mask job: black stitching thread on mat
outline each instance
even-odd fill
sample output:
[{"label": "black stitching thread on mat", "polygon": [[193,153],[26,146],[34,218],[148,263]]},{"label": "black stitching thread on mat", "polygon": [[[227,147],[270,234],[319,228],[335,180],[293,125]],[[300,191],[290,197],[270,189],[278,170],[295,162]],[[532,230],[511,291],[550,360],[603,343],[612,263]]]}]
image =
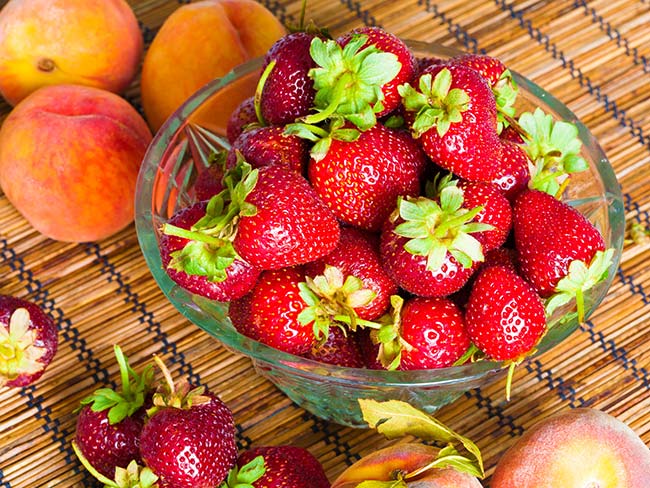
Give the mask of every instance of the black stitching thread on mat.
[{"label": "black stitching thread on mat", "polygon": [[314,433],[323,435],[325,440],[330,446],[334,446],[334,453],[337,455],[344,455],[346,464],[350,465],[362,458],[359,454],[351,454],[352,449],[348,442],[342,440],[338,429],[341,429],[309,412],[305,411],[302,416],[303,422],[313,422],[311,429]]},{"label": "black stitching thread on mat", "polygon": [[535,359],[527,362],[526,367],[527,371],[534,374],[539,381],[548,385],[549,389],[555,391],[563,401],[568,401],[571,407],[575,408],[583,406],[587,403],[582,397],[578,397],[575,388],[568,382],[559,375],[555,375],[548,369],[545,370],[540,360]]},{"label": "black stitching thread on mat", "polygon": [[474,53],[486,54],[485,50],[479,49],[477,39],[474,38],[468,33],[458,24],[454,23],[445,13],[440,11],[437,5],[428,0],[418,0],[418,5],[424,6],[425,10],[430,13],[442,23],[447,25],[448,32],[461,42],[466,49]]},{"label": "black stitching thread on mat", "polygon": [[[86,341],[80,337],[79,332],[64,315],[61,309],[57,307],[54,300],[49,297],[49,292],[26,266],[24,260],[12,249],[8,245],[6,239],[0,239],[0,255],[8,263],[11,270],[18,272],[18,278],[30,295],[32,300],[40,306],[44,312],[51,316],[58,327],[59,342],[64,341],[70,344],[71,349],[77,351],[79,362],[87,365],[87,371],[98,385],[107,382],[108,373],[93,356],[92,350],[88,347]],[[37,385],[19,389],[19,394],[26,399],[27,407],[35,410],[35,418],[43,420],[42,430],[50,435],[58,446],[59,452],[64,454],[66,463],[72,466],[75,474],[81,473],[76,457],[66,439],[72,435],[74,429],[63,428],[59,419],[51,417],[51,408],[43,406],[45,400],[43,396],[36,394]],[[5,477],[0,469],[0,481]],[[4,486],[10,487],[8,480]]]},{"label": "black stitching thread on mat", "polygon": [[481,409],[485,409],[489,418],[496,418],[499,426],[508,428],[510,430],[506,433],[512,437],[517,437],[523,434],[524,430],[523,426],[517,425],[513,416],[507,415],[499,405],[495,405],[492,399],[482,394],[480,389],[474,389],[465,393],[465,396],[469,399],[474,399],[478,408]]},{"label": "black stitching thread on mat", "polygon": [[356,17],[360,20],[367,26],[374,26],[381,27],[376,18],[370,14],[370,11],[366,9],[362,9],[360,4],[358,1],[346,0],[340,0],[340,3],[347,7],[350,11],[354,13]]},{"label": "black stitching thread on mat", "polygon": [[593,23],[597,24],[602,32],[604,32],[610,39],[614,41],[618,47],[624,48],[626,55],[632,58],[634,64],[642,67],[645,73],[650,73],[650,65],[647,58],[643,55],[640,55],[637,48],[630,47],[629,40],[622,35],[621,32],[614,27],[606,20],[602,16],[598,14],[595,8],[589,6],[585,0],[575,0],[574,5],[575,9],[582,7],[586,15],[591,17]]},{"label": "black stitching thread on mat", "polygon": [[603,91],[601,87],[593,84],[589,77],[583,74],[580,68],[576,67],[573,60],[567,58],[563,52],[550,40],[549,36],[545,34],[538,28],[533,27],[532,23],[529,19],[525,19],[522,11],[516,11],[512,5],[507,4],[505,0],[494,0],[496,5],[513,19],[519,23],[520,27],[527,31],[530,38],[537,42],[555,59],[561,61],[563,69],[568,69],[571,78],[578,81],[581,87],[586,88],[589,94],[591,95],[602,105],[606,112],[611,113],[615,120],[617,120],[621,126],[627,128],[630,134],[634,137],[650,151],[650,137],[644,134],[642,127],[632,118],[626,115],[625,110],[619,108],[615,101],[610,99]]}]

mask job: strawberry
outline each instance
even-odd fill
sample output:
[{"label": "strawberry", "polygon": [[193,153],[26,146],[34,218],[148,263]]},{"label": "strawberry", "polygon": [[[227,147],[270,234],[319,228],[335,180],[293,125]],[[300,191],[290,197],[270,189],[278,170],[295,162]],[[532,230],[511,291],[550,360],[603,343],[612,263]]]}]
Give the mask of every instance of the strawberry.
[{"label": "strawberry", "polygon": [[107,388],[98,389],[92,395],[81,400],[76,425],[75,443],[83,458],[98,472],[107,477],[113,477],[117,467],[126,468],[131,461],[141,462],[139,450],[139,437],[144,424],[145,414],[145,403],[149,398],[153,376],[151,367],[146,368],[141,375],[136,374],[130,367],[119,346],[113,346],[119,367],[122,385],[120,392]]},{"label": "strawberry", "polygon": [[[236,310],[243,310],[240,320],[234,319],[233,324],[237,327],[239,332],[274,348],[297,355],[307,354],[317,342],[312,322],[300,323],[299,314],[309,306],[300,295],[299,283],[303,283],[305,279],[304,271],[300,265],[296,267],[264,271],[249,296],[234,302]],[[249,320],[244,320],[247,312]],[[244,301],[248,299],[248,306]]]},{"label": "strawberry", "polygon": [[490,181],[497,171],[501,147],[497,133],[497,109],[494,95],[484,78],[477,72],[461,65],[445,65],[438,64],[427,67],[414,82],[415,88],[408,83],[399,87],[406,113],[412,113],[412,117],[407,117],[413,137],[419,140],[425,152],[436,164],[462,178],[471,181]]},{"label": "strawberry", "polygon": [[508,200],[495,185],[490,183],[461,181],[457,184],[463,191],[463,207],[469,210],[480,206],[481,210],[472,221],[490,225],[492,229],[472,234],[482,246],[483,252],[498,248],[504,244],[512,227],[512,209]]},{"label": "strawberry", "polygon": [[225,172],[227,151],[221,151],[212,154],[209,160],[209,166],[201,170],[197,176],[193,187],[195,196],[198,201],[208,200],[215,195],[219,193],[224,189],[222,180]]},{"label": "strawberry", "polygon": [[237,468],[233,470],[222,488],[242,488],[246,487],[255,488],[329,488],[330,484],[320,462],[306,449],[296,446],[264,446],[254,447],[242,452],[237,459]]},{"label": "strawberry", "polygon": [[367,305],[355,308],[354,312],[362,319],[372,320],[378,318],[388,309],[390,302],[390,296],[397,293],[398,289],[397,285],[388,275],[382,267],[379,255],[379,243],[376,236],[353,228],[345,227],[341,229],[340,240],[336,248],[326,256],[305,266],[306,275],[313,278],[324,273],[326,266],[337,268],[344,277],[352,276],[361,280],[363,288],[374,292],[374,297]]},{"label": "strawberry", "polygon": [[57,327],[52,318],[41,310],[39,306],[27,300],[5,295],[0,295],[0,386],[17,387],[29,386],[40,378],[56,353],[58,344]]},{"label": "strawberry", "polygon": [[317,66],[308,73],[313,80],[316,93],[314,104],[317,112],[306,117],[302,120],[309,124],[316,124],[334,116],[345,119],[362,131],[372,128],[376,123],[378,116],[383,116],[398,107],[400,99],[396,91],[398,86],[410,80],[414,76],[415,64],[413,55],[401,40],[377,27],[365,27],[341,37],[338,41],[315,38],[310,46],[310,53]]},{"label": "strawberry", "polygon": [[406,133],[377,124],[359,135],[354,141],[332,140],[323,157],[312,155],[308,169],[309,179],[314,189],[321,199],[341,221],[366,230],[378,231],[394,207],[398,196],[414,196],[419,193],[421,176],[425,168],[426,158],[417,144]]},{"label": "strawberry", "polygon": [[249,291],[256,281],[260,271],[233,253],[231,244],[202,234],[194,230],[193,226],[206,215],[207,202],[200,202],[176,212],[165,226],[159,243],[162,265],[171,279],[190,292],[218,301],[227,301],[241,297]]},{"label": "strawberry", "polygon": [[365,366],[365,362],[352,332],[345,333],[341,327],[331,327],[326,341],[322,344],[313,347],[312,350],[304,355],[306,358],[325,363],[341,366],[356,368],[361,368]]},{"label": "strawberry", "polygon": [[539,190],[526,190],[517,197],[514,207],[514,236],[520,273],[544,299],[552,296],[547,305],[547,314],[551,314],[555,308],[566,303],[572,298],[576,299],[578,317],[581,322],[584,318],[583,292],[604,280],[608,273],[613,253],[611,249],[605,250],[605,242],[599,230],[576,209],[552,196]]},{"label": "strawberry", "polygon": [[227,167],[235,167],[238,152],[254,168],[274,164],[279,164],[287,167],[300,174],[304,174],[309,157],[309,148],[306,140],[294,135],[284,133],[284,128],[280,126],[256,127],[242,132],[234,141],[228,154]]},{"label": "strawberry", "polygon": [[237,455],[237,449],[235,441],[235,427],[232,412],[219,398],[203,387],[198,387],[192,390],[185,381],[175,386],[169,373],[158,357],[154,358],[163,371],[165,379],[154,396],[154,407],[148,410],[149,417],[145,424],[140,437],[140,453],[144,462],[158,478],[158,488],[212,488],[218,486],[225,480],[230,469],[234,466]]},{"label": "strawberry", "polygon": [[399,334],[402,340],[409,345],[401,351],[401,358],[398,369],[403,370],[428,369],[452,366],[470,347],[470,341],[465,329],[464,318],[460,309],[450,300],[446,298],[436,297],[430,298],[416,297],[406,301],[401,310],[401,320],[399,328]]},{"label": "strawberry", "polygon": [[517,361],[530,352],[546,330],[546,319],[544,305],[532,286],[523,279],[513,270],[506,266],[495,265],[484,268],[477,276],[470,294],[465,313],[466,329],[473,343],[490,358],[503,361]]},{"label": "strawberry", "polygon": [[496,173],[490,182],[495,185],[505,194],[509,201],[514,201],[514,199],[520,192],[526,188],[530,179],[530,172],[529,167],[530,161],[525,151],[519,145],[507,140],[501,139],[501,143],[502,149],[500,163]]},{"label": "strawberry", "polygon": [[296,32],[287,35],[275,42],[265,55],[264,70],[258,86],[259,114],[263,123],[267,125],[283,125],[293,122],[298,118],[308,115],[313,104],[315,95],[314,84],[308,74],[311,69],[316,66],[310,55],[310,46],[312,41],[316,36],[306,32]]},{"label": "strawberry", "polygon": [[255,103],[255,98],[252,96],[243,100],[235,109],[231,114],[228,120],[227,125],[226,134],[228,141],[232,144],[243,131],[248,127],[252,125],[260,125],[256,112]]},{"label": "strawberry", "polygon": [[463,208],[463,191],[456,185],[443,186],[437,201],[423,197],[408,199],[399,199],[397,208],[383,226],[380,243],[380,254],[384,268],[387,272],[400,287],[411,293],[422,296],[445,296],[459,290],[467,281],[483,258],[482,246],[472,234],[491,229],[490,226],[472,221],[481,210],[481,206],[470,210]]}]

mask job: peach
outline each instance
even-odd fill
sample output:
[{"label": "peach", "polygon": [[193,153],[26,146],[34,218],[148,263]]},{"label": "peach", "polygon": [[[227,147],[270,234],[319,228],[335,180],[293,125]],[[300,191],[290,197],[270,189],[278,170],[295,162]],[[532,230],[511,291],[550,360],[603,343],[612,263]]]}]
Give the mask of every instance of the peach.
[{"label": "peach", "polygon": [[57,84],[78,84],[100,88],[119,93],[126,89],[137,74],[143,51],[143,39],[134,13],[125,0],[10,0],[0,12],[0,94],[13,106],[39,87]]},{"label": "peach", "polygon": [[[286,30],[267,8],[254,0],[204,0],[181,6],[167,18],[156,35],[144,58],[141,79],[141,95],[144,112],[152,130],[158,130],[165,120],[192,94],[212,79],[223,76],[236,66],[251,58],[262,56],[274,42],[285,34]],[[236,101],[243,100],[243,94]]]},{"label": "peach", "polygon": [[0,129],[0,186],[16,209],[41,233],[55,240],[74,242],[94,241],[107,237],[125,227],[133,220],[135,186],[141,162],[152,137],[146,122],[131,105],[117,95],[107,91],[79,85],[58,85],[41,88],[20,102],[9,115]]},{"label": "peach", "polygon": [[500,459],[493,475],[490,486],[494,488],[640,488],[650,487],[650,451],[632,429],[614,417],[595,409],[581,408],[556,414],[541,421],[526,432]]},{"label": "peach", "polygon": [[[439,449],[431,446],[415,443],[403,443],[380,449],[365,456],[342,472],[332,484],[331,488],[354,488],[364,481],[386,481],[397,480],[399,475],[405,475],[413,472],[433,462],[437,458]],[[407,480],[405,485],[409,488],[482,488],[480,482],[473,476],[459,472],[451,468],[432,468],[419,475]]]}]

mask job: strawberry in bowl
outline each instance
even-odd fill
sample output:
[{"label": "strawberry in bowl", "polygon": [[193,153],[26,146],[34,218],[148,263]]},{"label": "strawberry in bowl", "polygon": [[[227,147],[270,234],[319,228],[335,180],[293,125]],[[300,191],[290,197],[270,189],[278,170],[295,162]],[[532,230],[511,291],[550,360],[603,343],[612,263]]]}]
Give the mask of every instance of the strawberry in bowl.
[{"label": "strawberry in bowl", "polygon": [[[145,158],[138,183],[136,225],[143,254],[160,288],[183,315],[237,353],[249,356],[257,368],[297,403],[319,416],[345,425],[364,426],[357,399],[404,399],[429,413],[564,340],[590,315],[605,296],[620,256],[623,236],[622,197],[612,168],[591,134],[561,102],[496,59],[434,45],[401,40],[379,28],[363,28],[332,39],[319,35],[290,37],[271,48],[272,59],[251,61],[201,90],[158,133]],[[217,104],[228,86],[247,76],[258,77],[257,94],[246,93],[226,129],[213,125],[201,106]],[[244,289],[224,299],[188,287],[176,276],[222,288],[231,266],[242,260],[258,273],[254,279],[234,281]],[[193,185],[220,151],[229,152],[224,175],[216,185],[220,193],[200,198]],[[310,105],[279,121],[273,120],[268,107],[285,96]],[[297,139],[307,148],[281,160],[274,156]],[[198,218],[183,226],[173,225],[190,208],[200,208]],[[165,243],[176,238],[175,258],[167,259]],[[298,91],[283,74],[289,67],[301,86]],[[534,209],[546,206],[566,226]],[[540,192],[553,204],[526,202]],[[584,238],[589,242],[587,250],[570,247]],[[279,151],[258,159],[261,149]],[[492,287],[493,280],[500,279],[509,286]],[[551,248],[556,241],[566,241],[567,246]],[[551,278],[543,267],[558,271]],[[203,258],[191,259],[196,249]]]}]

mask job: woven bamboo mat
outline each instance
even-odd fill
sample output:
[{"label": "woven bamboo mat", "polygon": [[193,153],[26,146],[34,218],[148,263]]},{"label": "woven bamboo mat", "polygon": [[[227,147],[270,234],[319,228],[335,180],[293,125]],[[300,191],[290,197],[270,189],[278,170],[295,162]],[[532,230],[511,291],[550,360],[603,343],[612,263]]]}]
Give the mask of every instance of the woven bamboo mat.
[{"label": "woven bamboo mat", "polygon": [[[75,459],[70,443],[74,435],[75,417],[73,410],[81,399],[100,385],[114,383],[118,378],[111,345],[119,343],[137,368],[155,352],[166,359],[174,372],[210,386],[232,409],[237,420],[239,445],[290,443],[306,447],[322,461],[331,479],[360,456],[387,442],[371,431],[346,428],[321,421],[292,404],[284,395],[254,373],[248,360],[231,354],[180,315],[165,299],[147,270],[132,227],[99,243],[75,245],[51,241],[34,232],[0,193],[0,292],[35,300],[60,323],[60,350],[42,380],[23,390],[0,389],[0,488],[94,486]],[[625,0],[493,0],[367,0],[309,0],[309,14],[336,34],[364,24],[380,25],[403,37],[440,43],[500,57],[507,65],[548,89],[582,118],[606,151],[623,186],[627,220],[650,224],[650,2]],[[650,336],[647,323],[650,316],[650,247],[636,243],[625,247],[620,268],[608,296],[590,320],[559,347],[517,369],[512,400],[506,403],[501,382],[469,394],[438,412],[439,419],[476,441],[484,454],[489,475],[499,456],[528,426],[558,410],[581,406],[597,407],[620,418],[650,444]],[[164,19],[185,0],[131,0],[148,43]],[[270,0],[263,2],[283,21],[297,21],[300,1]],[[139,87],[136,81],[126,95],[137,107]],[[9,106],[0,103],[0,121],[9,111]]]}]

